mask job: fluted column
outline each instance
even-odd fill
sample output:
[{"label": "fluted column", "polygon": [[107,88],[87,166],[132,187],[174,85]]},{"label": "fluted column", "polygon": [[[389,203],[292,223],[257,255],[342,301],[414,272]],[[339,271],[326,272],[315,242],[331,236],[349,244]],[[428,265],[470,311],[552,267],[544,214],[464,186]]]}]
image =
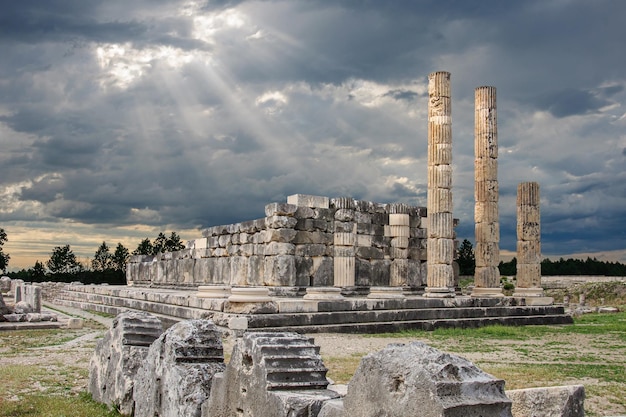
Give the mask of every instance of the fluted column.
[{"label": "fluted column", "polygon": [[391,240],[390,255],[391,259],[390,280],[390,286],[395,287],[400,287],[408,285],[408,251],[410,231],[410,220],[408,212],[408,206],[401,203],[390,204],[389,225]]},{"label": "fluted column", "polygon": [[526,182],[518,184],[517,197],[517,272],[516,277],[517,283],[514,296],[519,297],[543,297],[543,289],[541,286],[541,256],[540,233],[540,197],[539,184],[535,182]]},{"label": "fluted column", "polygon": [[[333,285],[336,287],[351,287],[355,285],[355,258],[356,224],[352,221],[342,222],[342,229],[335,227],[334,238],[334,281]],[[336,220],[345,220],[354,219],[354,204],[352,198],[338,198],[335,203],[336,208],[335,217]]]},{"label": "fluted column", "polygon": [[498,204],[499,196],[497,169],[498,145],[496,91],[496,87],[484,86],[475,89],[475,238],[476,242],[475,255],[476,266],[474,279],[476,284],[471,296],[478,297],[504,297],[500,287],[499,260],[499,241],[500,237]]},{"label": "fluted column", "polygon": [[450,83],[450,72],[434,72],[429,75],[428,90],[429,94],[428,111],[428,180],[427,203],[428,236],[427,243],[427,285],[424,297],[454,297],[454,275],[452,266],[454,254],[452,206],[452,166],[451,92]]}]

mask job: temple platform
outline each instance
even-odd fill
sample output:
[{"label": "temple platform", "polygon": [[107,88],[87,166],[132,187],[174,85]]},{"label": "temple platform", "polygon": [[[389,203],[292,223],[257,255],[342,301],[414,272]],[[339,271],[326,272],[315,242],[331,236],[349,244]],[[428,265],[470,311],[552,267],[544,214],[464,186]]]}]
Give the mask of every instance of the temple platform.
[{"label": "temple platform", "polygon": [[[374,299],[361,296],[353,296],[326,300],[322,299],[308,299],[298,296],[270,296],[257,302],[234,302],[224,298],[207,298],[191,288],[187,290],[100,285],[69,285],[59,292],[54,303],[84,310],[116,315],[124,311],[147,311],[161,318],[166,327],[181,320],[211,318],[219,327],[236,331],[292,331],[300,333],[379,333],[412,329],[433,330],[437,328],[472,328],[495,324],[508,325],[540,325],[572,324],[572,317],[564,312],[563,305],[527,305],[525,298],[478,298],[466,296],[458,296],[451,298],[426,298],[419,295],[407,295],[400,298]],[[298,292],[282,288],[277,293],[286,294]]]}]

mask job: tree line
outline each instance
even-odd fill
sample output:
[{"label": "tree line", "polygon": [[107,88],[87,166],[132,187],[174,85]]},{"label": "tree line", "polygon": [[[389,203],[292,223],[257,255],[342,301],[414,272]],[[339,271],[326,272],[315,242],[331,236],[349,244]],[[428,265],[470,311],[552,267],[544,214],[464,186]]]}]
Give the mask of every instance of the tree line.
[{"label": "tree line", "polygon": [[[557,261],[553,261],[548,258],[544,259],[541,263],[541,274],[546,276],[565,275],[583,275],[614,276],[626,276],[626,265],[618,262],[599,261],[595,258],[588,257],[586,260],[576,259],[566,259],[561,258]],[[460,269],[460,275],[474,275],[475,263],[475,256],[473,247],[470,241],[466,239],[459,246],[457,263],[458,262]],[[516,275],[517,260],[514,257],[511,261],[499,263],[499,271],[502,276],[512,276]]]},{"label": "tree line", "polygon": [[[116,285],[126,283],[126,266],[131,255],[154,255],[161,253],[182,250],[185,246],[177,233],[172,231],[168,237],[162,232],[152,241],[148,238],[143,239],[132,253],[123,244],[118,243],[113,252],[105,240],[96,250],[93,259],[86,264],[79,261],[69,244],[54,247],[48,260],[44,262],[38,261],[30,268],[6,274],[14,279],[22,279],[28,282],[42,282],[46,281],[69,282],[79,281],[85,284],[98,283],[105,283]],[[4,253],[2,247],[8,240],[6,232],[0,228],[0,269],[5,273],[9,263],[10,255]]]}]

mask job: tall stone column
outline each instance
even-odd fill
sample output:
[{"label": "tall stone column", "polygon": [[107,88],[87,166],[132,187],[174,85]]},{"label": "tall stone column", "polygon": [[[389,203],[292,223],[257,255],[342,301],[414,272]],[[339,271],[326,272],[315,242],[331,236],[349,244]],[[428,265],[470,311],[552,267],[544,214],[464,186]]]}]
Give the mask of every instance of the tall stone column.
[{"label": "tall stone column", "polygon": [[454,254],[454,237],[452,211],[452,166],[451,92],[449,72],[434,72],[429,75],[428,90],[429,94],[428,111],[428,180],[427,203],[427,284],[424,297],[454,297],[454,275],[452,266]]},{"label": "tall stone column", "polygon": [[516,289],[514,293],[514,297],[543,297],[543,289],[541,286],[541,257],[540,234],[540,197],[539,184],[535,182],[526,182],[518,184],[517,197],[517,273],[516,277],[517,281]]},{"label": "tall stone column", "polygon": [[392,260],[390,272],[390,286],[395,287],[400,287],[408,285],[408,275],[409,271],[408,264],[408,252],[410,232],[410,217],[408,213],[408,206],[402,203],[390,204],[389,224],[391,239],[390,253]]},{"label": "tall stone column", "polygon": [[352,198],[338,198],[335,202],[336,209],[334,227],[334,280],[333,285],[336,287],[351,287],[355,285],[355,274],[356,270],[355,259],[356,225],[354,221],[354,204]]},{"label": "tall stone column", "polygon": [[472,293],[473,297],[505,297],[500,287],[499,260],[499,240],[500,236],[498,203],[499,195],[497,172],[498,142],[496,96],[496,87],[484,86],[475,89],[475,236],[476,242],[475,257],[476,265],[474,278],[475,282],[475,287]]}]

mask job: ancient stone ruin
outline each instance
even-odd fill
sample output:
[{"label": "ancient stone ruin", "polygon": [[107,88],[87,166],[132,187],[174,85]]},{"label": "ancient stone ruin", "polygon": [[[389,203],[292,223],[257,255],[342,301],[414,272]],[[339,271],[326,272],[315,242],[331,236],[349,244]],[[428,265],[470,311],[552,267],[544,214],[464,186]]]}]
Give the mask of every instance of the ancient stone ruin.
[{"label": "ancient stone ruin", "polygon": [[229,363],[225,365],[220,333],[210,320],[194,320],[178,323],[162,334],[148,348],[144,345],[156,336],[158,319],[147,315],[124,314],[117,317],[111,329],[97,348],[90,365],[90,391],[95,399],[120,409],[124,414],[139,417],[172,417],[185,416],[206,417],[257,416],[288,417],[373,417],[377,416],[478,417],[540,416],[547,417],[583,417],[584,390],[581,386],[542,388],[504,392],[504,382],[482,371],[464,358],[445,353],[419,342],[407,344],[392,344],[383,350],[364,356],[347,388],[332,386],[326,376],[327,369],[313,340],[300,334],[287,332],[245,332],[236,340]]}]

